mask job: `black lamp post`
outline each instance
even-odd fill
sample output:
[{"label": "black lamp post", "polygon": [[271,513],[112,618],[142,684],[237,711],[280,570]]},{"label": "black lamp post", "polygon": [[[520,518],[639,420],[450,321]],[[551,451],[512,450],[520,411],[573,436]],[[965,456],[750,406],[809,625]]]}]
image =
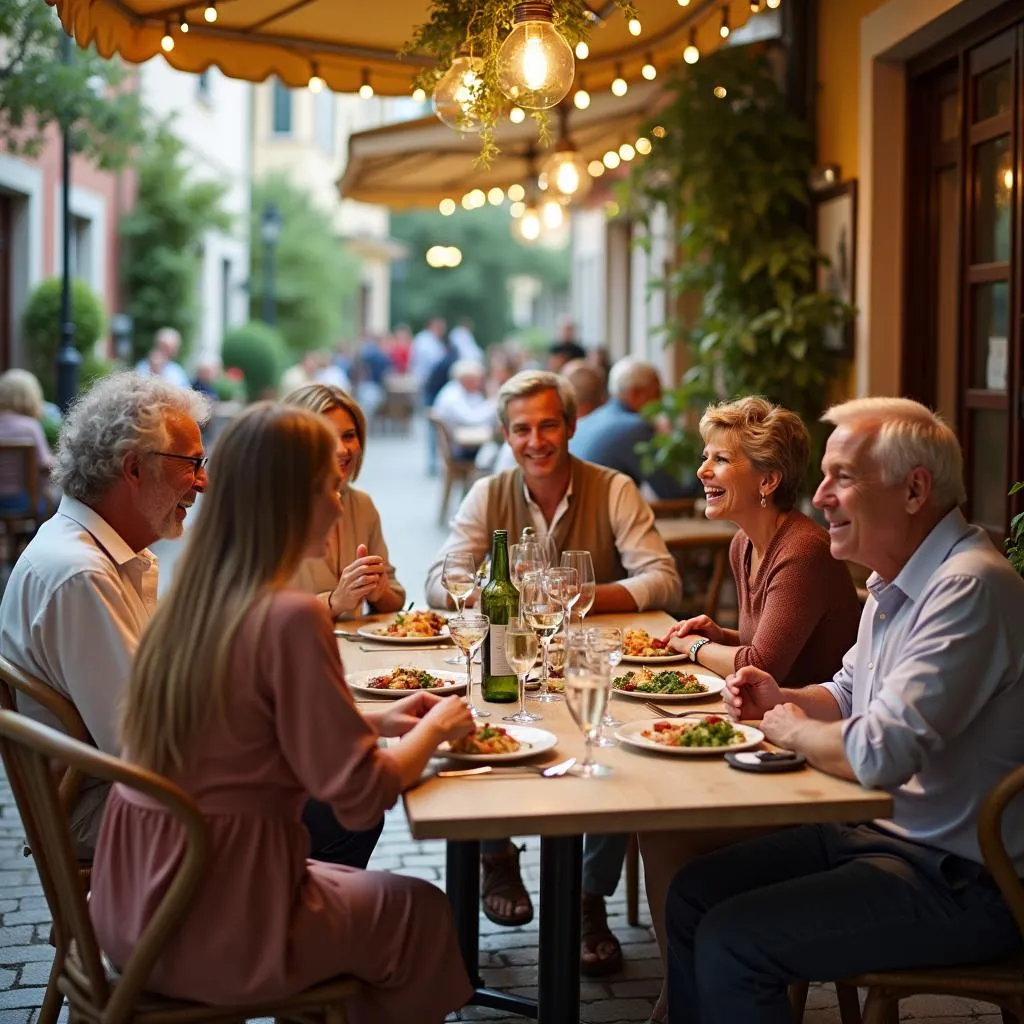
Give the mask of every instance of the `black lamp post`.
[{"label": "black lamp post", "polygon": [[[73,151],[72,124],[74,118],[71,111],[67,110],[62,118],[62,191],[61,195],[62,215],[62,277],[60,338],[56,361],[56,392],[57,402],[62,411],[67,409],[77,393],[81,356],[74,344],[75,328],[71,308],[71,234],[70,193],[71,159]],[[72,39],[66,34],[61,36],[61,59],[63,64],[69,65],[73,58]]]},{"label": "black lamp post", "polygon": [[266,324],[276,324],[275,261],[276,247],[279,240],[282,223],[281,212],[275,203],[269,202],[264,205],[261,217],[260,234],[264,250],[264,276],[263,319]]}]

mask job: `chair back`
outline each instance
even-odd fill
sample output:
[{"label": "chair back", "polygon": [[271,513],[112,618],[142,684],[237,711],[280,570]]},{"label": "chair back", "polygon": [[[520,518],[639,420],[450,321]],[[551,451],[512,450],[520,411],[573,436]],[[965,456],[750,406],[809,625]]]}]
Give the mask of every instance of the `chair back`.
[{"label": "chair back", "polygon": [[[140,769],[9,710],[0,710],[0,752],[36,861],[43,889],[52,915],[57,948],[72,950],[63,963],[61,988],[72,1002],[72,1017],[76,1017],[75,1001],[84,1001],[90,1009],[85,1019],[102,1019],[107,1024],[122,1024],[127,1021],[160,953],[180,923],[205,874],[209,847],[207,824],[197,807],[177,786],[157,774]],[[165,806],[184,827],[184,851],[177,870],[128,959],[113,986],[108,979],[79,876],[74,843],[50,766],[52,762],[63,763],[83,774],[131,787]]]},{"label": "chair back", "polygon": [[986,866],[996,882],[1006,903],[1010,909],[1024,940],[1024,886],[1008,853],[1003,839],[1002,826],[1003,816],[1008,805],[1024,788],[1024,766],[1019,766],[1002,779],[990,792],[983,803],[979,816],[977,831],[981,853]]},{"label": "chair back", "polygon": [[37,521],[39,513],[39,469],[35,442],[28,440],[2,440],[0,444],[0,474],[10,466],[17,475],[17,487],[19,492],[24,494],[26,499],[26,508],[22,510],[0,510],[0,521],[6,522]]},{"label": "chair back", "polygon": [[697,498],[689,498],[661,499],[657,498],[650,500],[649,505],[655,518],[680,518],[697,516]]},{"label": "chair back", "polygon": [[454,445],[450,428],[447,423],[433,412],[428,411],[428,420],[435,426],[438,450],[445,464],[449,465],[458,461],[453,457]]},{"label": "chair back", "polygon": [[[36,702],[54,717],[69,737],[95,747],[95,742],[74,704],[52,687],[25,672],[0,654],[0,708],[17,712],[17,693]],[[59,790],[62,802],[66,809],[71,807],[78,794],[82,779],[81,773],[66,766],[60,766],[57,775]]]}]

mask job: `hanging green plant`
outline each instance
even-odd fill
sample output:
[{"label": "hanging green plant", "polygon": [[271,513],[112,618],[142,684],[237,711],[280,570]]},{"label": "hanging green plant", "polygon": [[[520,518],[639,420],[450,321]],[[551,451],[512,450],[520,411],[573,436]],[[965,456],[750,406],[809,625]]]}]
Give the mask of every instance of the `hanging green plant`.
[{"label": "hanging green plant", "polygon": [[[436,58],[436,65],[421,72],[414,83],[432,96],[458,57],[467,57],[474,63],[460,82],[466,109],[451,119],[441,118],[458,130],[479,131],[482,146],[476,161],[486,167],[499,151],[494,139],[495,128],[500,118],[506,115],[512,103],[499,86],[499,50],[515,24],[515,9],[522,0],[432,0],[429,20],[417,28],[401,53],[428,54]],[[553,0],[552,25],[571,48],[588,39],[595,19],[583,0]],[[546,110],[534,110],[531,115],[538,124],[542,143],[546,144],[551,138]],[[615,4],[627,19],[638,17],[633,0],[615,0]]]}]

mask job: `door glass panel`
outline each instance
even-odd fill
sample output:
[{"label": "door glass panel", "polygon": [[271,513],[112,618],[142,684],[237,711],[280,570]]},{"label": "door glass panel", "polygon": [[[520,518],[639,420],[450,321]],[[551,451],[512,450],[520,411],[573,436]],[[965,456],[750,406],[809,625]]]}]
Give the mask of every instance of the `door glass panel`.
[{"label": "door glass panel", "polygon": [[971,388],[1006,392],[1008,346],[1009,304],[1009,286],[1007,282],[997,282],[974,287],[972,294],[973,313],[972,366]]},{"label": "door glass panel", "polygon": [[1007,262],[1010,256],[1011,208],[1013,178],[1011,160],[1010,138],[1007,134],[976,146],[974,167],[975,181],[975,194],[973,263]]},{"label": "door glass panel", "polygon": [[939,171],[935,179],[938,223],[935,301],[937,305],[936,326],[937,349],[936,384],[936,408],[952,425],[957,422],[958,357],[959,259],[958,203],[959,199],[959,176],[955,166]]},{"label": "door glass panel", "polygon": [[940,142],[948,142],[957,140],[960,136],[960,121],[959,94],[954,92],[943,96],[938,100],[939,118],[939,136]]},{"label": "door glass panel", "polygon": [[1011,110],[1012,102],[1012,65],[1008,61],[982,74],[975,79],[975,109],[974,120],[979,121]]},{"label": "door glass panel", "polygon": [[972,421],[971,440],[971,520],[1001,534],[1005,529],[1006,497],[1008,487],[1006,476],[1007,440],[1009,432],[1008,416],[1006,410],[974,410],[971,415]]}]

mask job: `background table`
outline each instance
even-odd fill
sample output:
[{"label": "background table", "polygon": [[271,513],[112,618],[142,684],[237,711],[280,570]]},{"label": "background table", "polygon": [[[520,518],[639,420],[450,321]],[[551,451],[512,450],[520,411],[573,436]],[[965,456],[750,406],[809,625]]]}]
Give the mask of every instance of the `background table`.
[{"label": "background table", "polygon": [[728,568],[728,557],[729,547],[737,528],[731,523],[684,516],[680,517],[659,517],[655,519],[655,527],[675,559],[685,586],[687,578],[687,562],[690,555],[700,552],[707,552],[712,560],[712,569],[706,590],[701,601],[701,610],[714,619],[718,615],[721,592]]}]

